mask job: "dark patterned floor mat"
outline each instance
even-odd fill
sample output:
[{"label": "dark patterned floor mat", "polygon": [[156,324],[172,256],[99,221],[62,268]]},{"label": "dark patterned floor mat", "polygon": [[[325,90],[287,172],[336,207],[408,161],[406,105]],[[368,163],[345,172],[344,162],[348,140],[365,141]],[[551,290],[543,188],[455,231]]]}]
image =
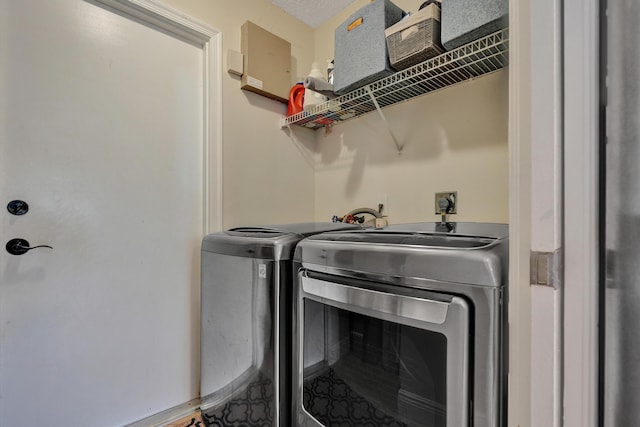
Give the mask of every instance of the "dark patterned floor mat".
[{"label": "dark patterned floor mat", "polygon": [[258,378],[247,386],[246,390],[241,394],[227,403],[222,407],[203,410],[202,414],[204,422],[207,427],[272,427],[273,401],[273,382],[262,374],[259,374]]},{"label": "dark patterned floor mat", "polygon": [[354,391],[349,385],[336,375],[332,368],[304,384],[304,405],[307,411],[325,426],[332,427],[381,427],[407,427],[407,425],[387,415]]}]

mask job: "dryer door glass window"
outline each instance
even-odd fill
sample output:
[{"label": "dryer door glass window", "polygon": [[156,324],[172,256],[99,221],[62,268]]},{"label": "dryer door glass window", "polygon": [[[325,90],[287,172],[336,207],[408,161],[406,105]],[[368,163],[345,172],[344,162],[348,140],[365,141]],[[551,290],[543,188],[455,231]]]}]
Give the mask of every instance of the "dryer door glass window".
[{"label": "dryer door glass window", "polygon": [[[362,304],[354,300],[351,307],[342,296],[331,302],[325,293],[319,302],[312,294],[302,299],[303,309],[301,385],[303,417],[310,416],[323,426],[342,425],[425,426],[444,427],[467,425],[469,404],[468,393],[468,307],[464,301],[454,296],[450,302],[431,301],[386,294],[381,296],[376,292],[318,281],[311,283],[305,277],[307,292],[314,292],[314,284],[324,285],[320,292],[331,286],[339,286],[345,297],[364,292],[367,297]],[[406,314],[396,309],[400,306],[406,307],[417,303]],[[386,307],[394,307],[395,314],[390,314]],[[424,314],[429,321],[417,320]],[[377,297],[393,299],[375,301]]]}]

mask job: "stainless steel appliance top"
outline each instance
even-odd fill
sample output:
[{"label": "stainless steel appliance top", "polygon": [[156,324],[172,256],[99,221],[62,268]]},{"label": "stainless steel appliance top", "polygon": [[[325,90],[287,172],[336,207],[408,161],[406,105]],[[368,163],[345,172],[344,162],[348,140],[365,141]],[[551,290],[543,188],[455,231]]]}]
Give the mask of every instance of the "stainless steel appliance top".
[{"label": "stainless steel appliance top", "polygon": [[345,230],[327,234],[314,235],[300,242],[295,251],[295,258],[309,269],[334,273],[341,271],[357,276],[382,276],[392,282],[402,278],[416,278],[463,284],[493,287],[503,286],[507,280],[508,250],[508,226],[504,224],[470,223],[449,223],[445,229],[439,222],[394,225],[378,229]]},{"label": "stainless steel appliance top", "polygon": [[208,252],[237,256],[275,260],[276,261],[291,259],[293,255],[293,249],[298,241],[313,234],[342,230],[357,230],[362,228],[361,226],[343,223],[313,222],[302,223],[241,227],[232,228],[226,231],[209,234],[203,238],[201,249]]}]

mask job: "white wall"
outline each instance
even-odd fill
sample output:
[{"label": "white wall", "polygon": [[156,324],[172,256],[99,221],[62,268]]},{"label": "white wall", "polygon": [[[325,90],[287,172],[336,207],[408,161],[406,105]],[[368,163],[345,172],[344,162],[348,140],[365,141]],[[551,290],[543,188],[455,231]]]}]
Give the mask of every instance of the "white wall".
[{"label": "white wall", "polygon": [[[314,167],[310,159],[315,145],[313,133],[299,133],[289,135],[278,127],[279,117],[285,114],[286,105],[240,89],[240,79],[225,72],[223,78],[223,228],[241,225],[311,221],[314,215],[313,205]],[[313,59],[314,30],[265,0],[245,0],[223,1],[201,0],[161,0],[166,4],[221,31],[223,35],[223,55],[226,70],[226,55],[228,49],[240,51],[241,41],[240,33],[242,24],[249,20],[291,43],[292,51],[292,83],[299,81],[305,76]]]},{"label": "white wall", "polygon": [[366,206],[375,208],[378,194],[388,195],[388,212],[391,223],[439,220],[434,211],[434,193],[438,191],[458,191],[458,213],[454,218],[458,221],[508,222],[507,75],[503,71],[428,95],[417,100],[385,109],[385,113],[394,133],[404,147],[400,156],[380,117],[374,111],[358,119],[335,126],[330,136],[318,131],[318,149],[315,187],[317,220],[329,220],[332,214],[341,215],[355,208]]}]

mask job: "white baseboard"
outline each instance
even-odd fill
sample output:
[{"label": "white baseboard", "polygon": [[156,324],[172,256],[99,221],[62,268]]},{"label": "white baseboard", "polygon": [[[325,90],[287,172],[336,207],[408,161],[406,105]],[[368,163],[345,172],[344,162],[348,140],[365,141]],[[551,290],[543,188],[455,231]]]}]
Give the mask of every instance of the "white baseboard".
[{"label": "white baseboard", "polygon": [[181,404],[135,422],[127,425],[126,427],[161,427],[167,424],[185,417],[194,412],[200,409],[200,405],[201,401],[199,397],[188,402]]}]

